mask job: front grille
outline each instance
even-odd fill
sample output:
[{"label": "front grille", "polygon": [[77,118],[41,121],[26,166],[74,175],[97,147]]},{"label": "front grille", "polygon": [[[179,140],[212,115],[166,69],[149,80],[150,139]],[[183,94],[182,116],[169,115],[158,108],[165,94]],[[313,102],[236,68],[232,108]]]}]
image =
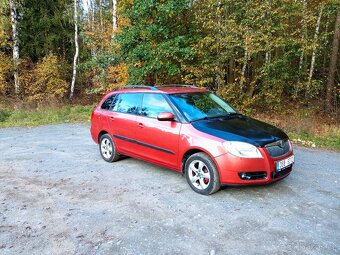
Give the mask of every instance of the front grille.
[{"label": "front grille", "polygon": [[288,139],[284,140],[281,140],[265,145],[265,147],[267,151],[272,158],[275,158],[280,157],[286,154],[290,151],[290,144],[288,140]]},{"label": "front grille", "polygon": [[288,174],[292,171],[292,166],[291,166],[287,168],[278,172],[275,172],[275,171],[271,173],[272,180],[273,179],[275,179]]}]

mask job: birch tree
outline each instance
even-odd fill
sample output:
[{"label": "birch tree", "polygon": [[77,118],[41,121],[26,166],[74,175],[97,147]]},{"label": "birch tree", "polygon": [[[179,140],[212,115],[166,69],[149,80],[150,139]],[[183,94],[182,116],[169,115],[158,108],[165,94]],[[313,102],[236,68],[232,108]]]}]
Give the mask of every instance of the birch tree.
[{"label": "birch tree", "polygon": [[327,83],[326,90],[326,112],[330,112],[332,108],[332,96],[334,87],[334,83],[336,70],[337,59],[339,46],[340,34],[340,10],[338,10],[337,13],[334,32],[332,47],[331,57]]},{"label": "birch tree", "polygon": [[112,38],[114,38],[117,28],[117,0],[112,0]]},{"label": "birch tree", "polygon": [[76,80],[77,68],[77,63],[79,54],[78,35],[78,4],[77,0],[74,0],[74,33],[75,47],[75,51],[73,63],[73,71],[71,84],[70,95],[69,97],[70,101],[73,99],[74,89]]},{"label": "birch tree", "polygon": [[[305,17],[307,14],[307,7],[306,0],[302,0],[303,10],[302,25],[303,23],[302,35],[303,43],[306,40],[307,36],[307,30],[306,17]],[[304,54],[304,49],[302,49],[299,62],[299,72],[300,74],[303,66]]]},{"label": "birch tree", "polygon": [[241,73],[240,84],[240,88],[243,89],[243,87],[245,79],[245,73],[248,61],[248,49],[249,48],[245,47],[244,58],[243,67],[242,65]]},{"label": "birch tree", "polygon": [[312,54],[310,69],[308,80],[305,97],[308,97],[309,89],[311,85],[312,78],[314,70],[315,61],[316,57],[316,53],[318,37],[320,26],[321,18],[323,10],[323,6],[321,6],[320,10],[318,15],[317,22],[314,35],[314,44]]},{"label": "birch tree", "polygon": [[13,46],[13,54],[14,74],[14,82],[15,94],[18,95],[20,91],[19,76],[19,35],[17,27],[18,15],[17,8],[17,4],[16,0],[9,0],[11,17],[12,32]]},{"label": "birch tree", "polygon": [[102,4],[103,6],[102,0],[100,0],[99,3],[100,20],[100,31],[103,32],[104,28],[103,18],[102,7],[103,9]]}]

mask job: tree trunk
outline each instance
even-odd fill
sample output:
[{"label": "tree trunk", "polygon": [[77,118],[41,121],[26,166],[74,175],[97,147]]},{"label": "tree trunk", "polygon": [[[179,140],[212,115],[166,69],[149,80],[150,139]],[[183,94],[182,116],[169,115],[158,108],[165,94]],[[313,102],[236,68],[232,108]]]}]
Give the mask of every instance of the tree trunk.
[{"label": "tree trunk", "polygon": [[100,24],[101,26],[100,31],[103,32],[104,26],[103,21],[102,6],[102,0],[100,0],[99,3],[100,18]]},{"label": "tree trunk", "polygon": [[15,0],[10,0],[9,2],[10,6],[11,18],[12,31],[13,47],[13,53],[14,73],[14,82],[15,94],[18,96],[20,92],[19,72],[19,43],[17,25],[18,16],[16,2]]},{"label": "tree trunk", "polygon": [[74,0],[74,24],[75,30],[74,34],[75,44],[75,52],[73,64],[73,72],[71,86],[69,99],[70,99],[71,102],[73,98],[75,84],[76,78],[77,68],[77,64],[79,52],[78,37],[78,11],[77,9],[78,5],[77,0]]},{"label": "tree trunk", "polygon": [[267,50],[265,54],[265,65],[266,65],[270,64],[271,60],[271,51],[269,50]]},{"label": "tree trunk", "polygon": [[[90,9],[89,14],[91,14],[90,22],[91,26],[90,24],[92,35],[92,37],[94,37],[95,29],[96,31],[95,20],[95,10],[94,12],[95,5],[93,1],[94,0],[89,0],[90,2],[89,7],[90,5]],[[96,48],[95,48],[93,40],[91,40],[91,56],[93,59],[96,55]]]},{"label": "tree trunk", "polygon": [[338,10],[337,13],[335,25],[333,41],[332,46],[332,48],[328,78],[326,90],[326,112],[330,113],[332,109],[332,96],[334,87],[334,83],[336,70],[336,65],[339,46],[340,34],[340,10]]},{"label": "tree trunk", "polygon": [[299,65],[299,74],[301,74],[302,69],[303,65],[304,53],[303,49],[300,56]]},{"label": "tree trunk", "polygon": [[248,59],[248,50],[246,46],[244,56],[244,61],[241,72],[240,85],[240,87],[243,91],[243,87],[245,79],[245,73],[247,65]]},{"label": "tree trunk", "polygon": [[117,28],[117,0],[112,0],[112,5],[113,3],[112,10],[112,38],[114,38]]},{"label": "tree trunk", "polygon": [[216,66],[215,71],[215,89],[219,90],[223,85],[221,84],[223,84],[222,75],[221,67],[220,66]]},{"label": "tree trunk", "polygon": [[[328,44],[328,40],[324,40],[323,48],[324,50],[323,54],[322,69],[322,74],[325,78],[328,70],[326,65],[328,56],[327,46]],[[330,15],[330,14],[331,13],[327,12],[325,28],[325,34],[328,34],[329,32]]]},{"label": "tree trunk", "polygon": [[317,23],[314,36],[314,43],[312,55],[310,69],[307,86],[305,94],[305,98],[308,99],[309,91],[311,84],[313,74],[314,70],[315,61],[316,57],[316,51],[319,31],[321,19],[322,14],[323,10],[323,6],[322,6],[319,13],[317,21]]},{"label": "tree trunk", "polygon": [[[307,37],[307,26],[306,22],[305,17],[307,14],[306,9],[307,11],[307,7],[306,0],[302,0],[303,8],[302,24],[303,28],[302,35],[303,40],[303,44],[305,44],[305,41]],[[299,66],[299,80],[300,78],[303,65],[304,55],[304,49],[302,49],[300,57]]]},{"label": "tree trunk", "polygon": [[232,59],[229,61],[228,74],[228,83],[234,83],[234,59]]}]

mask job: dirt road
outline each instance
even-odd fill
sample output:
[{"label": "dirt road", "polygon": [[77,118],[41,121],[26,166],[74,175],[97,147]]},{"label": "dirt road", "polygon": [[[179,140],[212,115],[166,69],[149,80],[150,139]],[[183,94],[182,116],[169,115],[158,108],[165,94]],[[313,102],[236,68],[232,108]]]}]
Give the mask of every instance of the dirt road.
[{"label": "dirt road", "polygon": [[30,129],[22,128],[0,129],[0,254],[199,254],[340,254],[340,153],[300,148],[295,148],[296,162],[294,170],[290,176],[282,181],[267,186],[231,188],[227,187],[212,196],[204,196],[194,193],[187,184],[185,179],[178,173],[131,158],[127,158],[112,164],[104,162],[100,157],[97,146],[90,138],[89,127],[85,125],[65,125],[44,126]]}]

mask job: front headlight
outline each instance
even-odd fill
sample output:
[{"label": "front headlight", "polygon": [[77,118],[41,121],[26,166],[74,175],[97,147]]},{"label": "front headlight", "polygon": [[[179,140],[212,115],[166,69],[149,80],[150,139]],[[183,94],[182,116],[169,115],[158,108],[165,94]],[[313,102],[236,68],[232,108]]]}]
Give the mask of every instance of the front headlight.
[{"label": "front headlight", "polygon": [[248,143],[243,142],[227,141],[222,143],[224,144],[223,145],[226,150],[233,155],[243,158],[263,158],[262,154],[260,152],[257,147]]}]

